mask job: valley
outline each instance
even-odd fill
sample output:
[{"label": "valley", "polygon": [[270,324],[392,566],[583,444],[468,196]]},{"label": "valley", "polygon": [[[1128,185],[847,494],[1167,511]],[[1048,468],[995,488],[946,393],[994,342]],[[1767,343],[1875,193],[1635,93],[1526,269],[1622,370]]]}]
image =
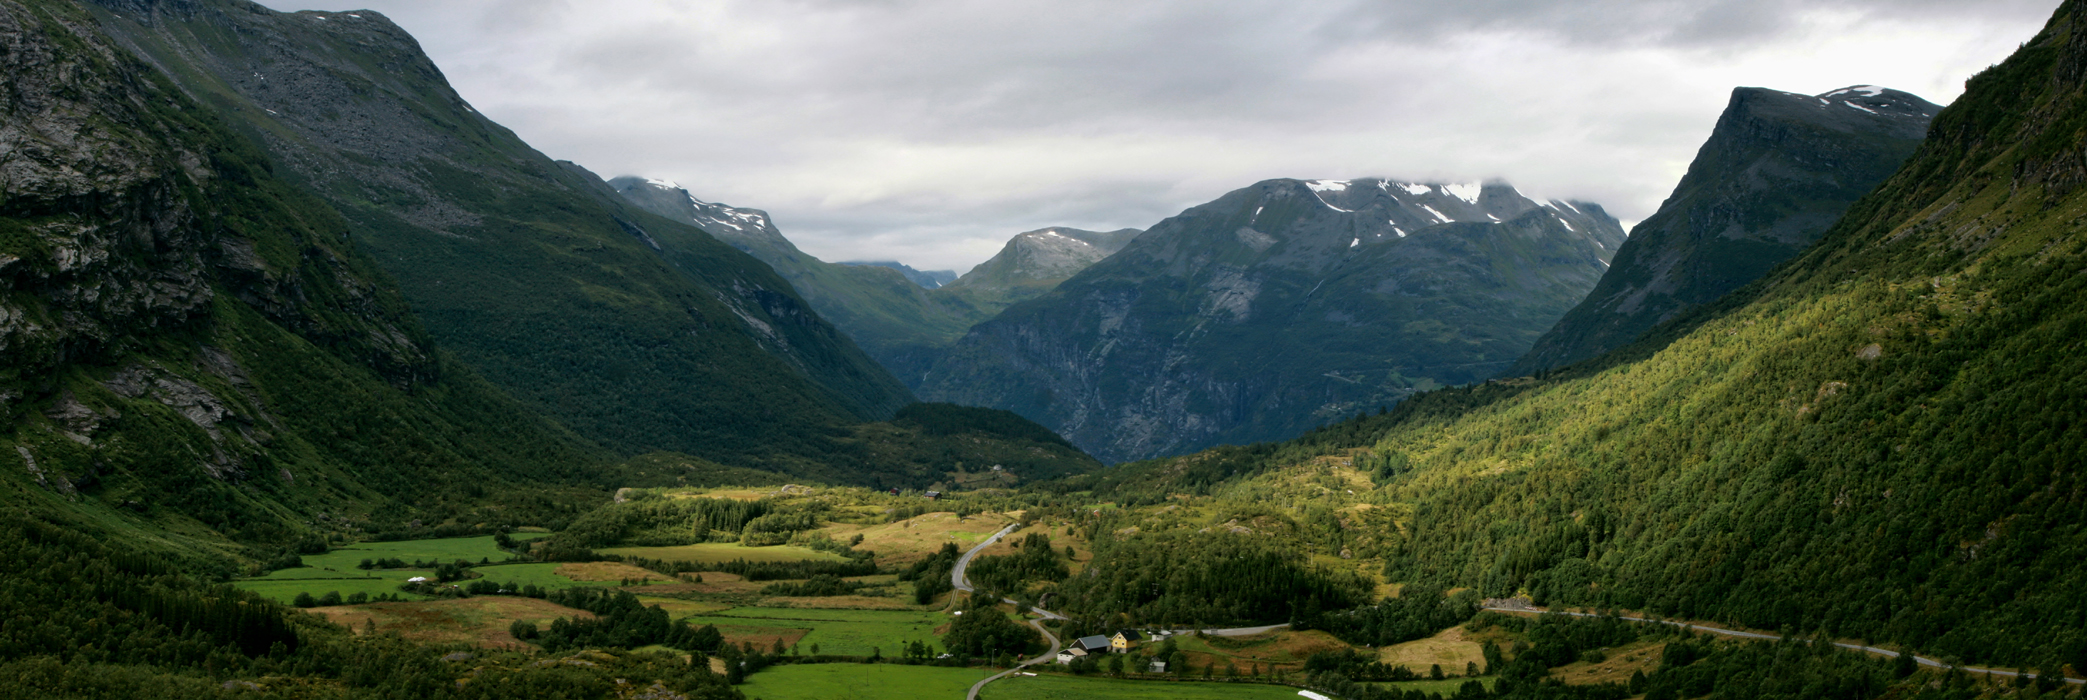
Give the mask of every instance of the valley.
[{"label": "valley", "polygon": [[[1169,208],[1146,228],[964,225],[999,251],[964,273],[868,255],[825,261],[798,248],[768,213],[648,176],[603,177],[541,151],[467,102],[416,37],[378,11],[280,11],[245,0],[0,0],[0,617],[0,697],[281,699],[1302,698],[1357,700],[2021,700],[2087,697],[2087,168],[2087,1],[2068,0],[2008,58],[1972,75],[1947,107],[1877,84],[1806,93],[1736,87],[1667,199],[1634,228],[1586,198],[1531,197],[1504,179],[1202,175],[1200,194],[1095,184],[1084,196]],[[892,179],[831,185],[810,200],[855,207],[933,158],[894,158]],[[1027,192],[1024,221],[1101,221],[1085,205]],[[802,241],[831,246],[841,223],[809,216]],[[898,208],[973,212],[956,193]]]}]

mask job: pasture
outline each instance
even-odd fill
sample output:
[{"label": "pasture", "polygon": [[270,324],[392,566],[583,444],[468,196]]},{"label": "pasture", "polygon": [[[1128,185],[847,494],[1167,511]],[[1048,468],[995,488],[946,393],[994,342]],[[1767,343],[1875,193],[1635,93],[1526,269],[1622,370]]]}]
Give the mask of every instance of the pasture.
[{"label": "pasture", "polygon": [[509,646],[521,643],[509,634],[509,625],[518,620],[532,621],[544,628],[555,618],[592,618],[594,614],[535,599],[504,596],[482,596],[462,599],[380,603],[316,608],[311,611],[361,634],[372,621],[377,634],[396,632],[406,639],[439,644],[468,644],[476,646]]},{"label": "pasture", "polygon": [[652,547],[622,547],[602,549],[602,553],[631,557],[701,563],[719,563],[742,559],[752,562],[798,561],[802,560],[845,561],[843,556],[802,547],[786,545],[760,547],[745,547],[735,543],[702,543],[689,545]]},{"label": "pasture", "polygon": [[[396,594],[407,600],[422,600],[426,597],[404,593],[398,587],[413,577],[434,577],[433,571],[418,568],[365,570],[357,567],[362,560],[394,559],[432,563],[462,560],[474,563],[485,560],[501,562],[514,556],[495,547],[492,536],[428,540],[361,543],[322,554],[302,556],[305,567],[276,570],[264,576],[234,581],[235,586],[287,604],[301,591],[319,597],[332,590],[346,596],[358,592],[370,595]],[[484,577],[501,583],[532,584],[548,589],[587,585],[613,585],[616,581],[587,581],[554,574],[557,564],[496,564],[472,569]]]},{"label": "pasture", "polygon": [[980,669],[890,664],[793,664],[772,667],[750,676],[738,690],[750,700],[908,700],[915,698],[962,698],[972,684],[996,672]]},{"label": "pasture", "polygon": [[1284,686],[1247,683],[1190,681],[1134,680],[1052,674],[1028,676],[1018,674],[987,684],[980,694],[981,700],[1243,700],[1298,700],[1297,689]]},{"label": "pasture", "polygon": [[[936,644],[940,642],[935,630],[949,621],[949,616],[938,612],[869,610],[739,607],[685,618],[692,625],[713,624],[730,639],[736,634],[765,639],[771,644],[775,638],[783,638],[785,645],[798,645],[800,654],[813,654],[812,646],[817,645],[821,654],[867,656],[879,650],[886,656],[896,656],[907,642],[918,641]],[[794,637],[787,630],[797,631]]]}]

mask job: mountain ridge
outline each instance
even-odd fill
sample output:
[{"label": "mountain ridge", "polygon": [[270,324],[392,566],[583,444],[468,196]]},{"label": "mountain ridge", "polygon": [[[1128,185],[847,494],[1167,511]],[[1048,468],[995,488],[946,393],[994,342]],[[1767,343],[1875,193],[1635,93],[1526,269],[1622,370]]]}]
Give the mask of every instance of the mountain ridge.
[{"label": "mountain ridge", "polygon": [[1630,343],[1637,335],[1693,306],[1707,303],[1757,278],[1813,243],[1854,201],[1888,177],[1919,144],[1937,107],[1912,94],[1876,86],[1854,86],[1812,96],[1748,87],[1735,88],[1727,106],[1686,173],[1659,210],[1636,226],[1597,287],[1506,372],[1510,375],[1525,375],[1589,358]]},{"label": "mountain ridge", "polygon": [[1417,389],[1479,380],[1491,374],[1474,366],[1504,366],[1590,286],[1624,233],[1596,204],[1530,201],[1502,182],[1459,184],[1277,179],[1260,182],[1168,219],[1042,296],[1015,304],[990,321],[979,324],[933,368],[918,389],[925,398],[1009,409],[1056,430],[1104,461],[1124,461],[1216,444],[1286,438],[1318,424],[1393,402]]}]

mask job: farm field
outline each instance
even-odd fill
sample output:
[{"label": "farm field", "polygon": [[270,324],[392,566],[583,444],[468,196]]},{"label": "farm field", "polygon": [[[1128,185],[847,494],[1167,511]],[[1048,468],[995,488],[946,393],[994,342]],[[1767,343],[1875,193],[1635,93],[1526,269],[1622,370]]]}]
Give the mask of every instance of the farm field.
[{"label": "farm field", "polygon": [[1402,665],[1419,673],[1426,674],[1432,665],[1440,665],[1446,673],[1461,674],[1468,663],[1485,664],[1482,643],[1466,638],[1467,631],[1461,626],[1445,630],[1429,638],[1388,646],[1379,650],[1378,660],[1388,665]]},{"label": "farm field", "polygon": [[405,600],[424,600],[425,596],[401,592],[398,587],[410,576],[429,575],[429,572],[400,571],[398,579],[380,578],[349,578],[327,579],[318,578],[250,579],[234,581],[232,585],[282,603],[291,603],[299,593],[309,593],[316,598],[330,592],[337,592],[345,597],[359,592],[367,595],[394,594]]},{"label": "farm field", "polygon": [[876,552],[878,564],[886,566],[908,564],[931,555],[946,543],[954,542],[966,550],[1014,520],[1002,514],[988,513],[960,519],[954,512],[934,512],[897,522],[868,525],[834,523],[819,531],[844,542],[857,535],[864,536],[864,541],[857,548]]},{"label": "farm field", "polygon": [[1198,667],[1215,663],[1220,668],[1229,663],[1243,673],[1257,665],[1282,667],[1287,670],[1296,670],[1313,652],[1349,648],[1346,644],[1322,631],[1295,631],[1281,630],[1248,637],[1230,638],[1187,635],[1175,638],[1177,647],[1187,655],[1191,665]]},{"label": "farm field", "polygon": [[1106,700],[1294,700],[1299,697],[1295,689],[1286,686],[1240,683],[1188,681],[1145,681],[1051,674],[1032,676],[1014,675],[987,685],[980,694],[981,700],[1064,700],[1083,699]]},{"label": "farm field", "polygon": [[658,547],[624,547],[601,549],[602,553],[662,560],[707,563],[719,563],[742,559],[753,562],[794,561],[807,560],[844,561],[842,556],[797,546],[783,545],[763,547],[743,547],[736,543],[703,543],[690,545]]},{"label": "farm field", "polygon": [[505,596],[482,596],[462,599],[380,603],[316,608],[312,611],[361,634],[372,621],[378,633],[396,632],[406,639],[439,644],[469,644],[477,646],[505,646],[522,644],[509,634],[509,625],[518,620],[528,620],[542,626],[559,617],[593,618],[593,614],[536,599]]},{"label": "farm field", "polygon": [[1440,681],[1429,680],[1394,682],[1376,682],[1367,684],[1376,687],[1399,690],[1403,692],[1417,691],[1428,694],[1438,694],[1446,698],[1454,695],[1468,680],[1476,680],[1490,691],[1498,680],[1498,676],[1485,676],[1475,679],[1453,678]]},{"label": "farm field", "polygon": [[[729,639],[737,633],[750,637],[782,638],[786,645],[797,645],[801,654],[812,654],[811,645],[819,645],[819,653],[864,656],[880,650],[887,656],[897,655],[905,643],[912,641],[939,643],[935,629],[948,621],[948,616],[940,612],[741,607],[686,618],[691,625],[715,624]],[[798,630],[796,638],[790,638],[784,630]]]},{"label": "farm field", "polygon": [[[291,602],[299,592],[307,592],[316,597],[335,590],[345,596],[358,592],[370,595],[396,594],[407,600],[421,600],[425,597],[399,592],[398,587],[412,577],[432,577],[434,572],[424,569],[359,569],[358,564],[365,559],[398,559],[408,562],[503,561],[514,556],[498,549],[490,536],[479,537],[364,543],[302,558],[306,567],[278,570],[261,577],[233,581],[235,586],[283,602]],[[588,585],[613,585],[616,581],[586,582],[553,574],[557,564],[499,564],[473,569],[500,583],[533,584],[546,589]],[[543,536],[535,533],[519,533],[515,539],[527,539],[524,535]]]},{"label": "farm field", "polygon": [[[750,676],[738,690],[750,700],[911,700],[915,698],[962,698],[972,684],[996,672],[979,669],[891,664],[793,664],[772,667]],[[1004,680],[987,687],[993,688]]]}]

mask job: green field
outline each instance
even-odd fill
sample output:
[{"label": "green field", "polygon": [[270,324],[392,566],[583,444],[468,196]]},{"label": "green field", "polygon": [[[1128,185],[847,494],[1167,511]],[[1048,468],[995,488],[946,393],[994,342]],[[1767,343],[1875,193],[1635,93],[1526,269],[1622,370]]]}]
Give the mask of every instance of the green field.
[{"label": "green field", "polygon": [[[364,570],[356,567],[364,559],[394,558],[406,561],[451,562],[459,559],[475,563],[482,560],[503,561],[515,556],[497,549],[491,536],[465,538],[361,543],[320,554],[302,556],[305,567],[278,570],[261,577],[235,581],[233,585],[287,603],[302,591],[317,597],[329,591],[339,591],[344,597],[358,591],[372,595],[395,593],[408,600],[417,600],[425,597],[399,592],[398,587],[412,577],[433,577],[433,572],[423,569],[392,569]],[[552,588],[604,584],[577,582],[550,573],[557,564],[510,564],[476,569],[497,581]]]},{"label": "green field", "polygon": [[[1454,678],[1438,681],[1430,680],[1395,682],[1376,682],[1368,684],[1376,687],[1406,691],[1417,691],[1429,694],[1438,694],[1444,697],[1453,696],[1464,683],[1475,679]],[[1498,682],[1498,676],[1483,676],[1476,679],[1489,690]]]},{"label": "green field", "polygon": [[790,609],[741,607],[687,618],[692,625],[714,624],[721,628],[791,628],[812,630],[798,644],[800,654],[810,654],[812,645],[819,645],[819,653],[863,656],[880,649],[885,656],[897,656],[906,642],[919,641],[935,644],[939,641],[933,630],[950,618],[938,612],[818,609]]},{"label": "green field", "polygon": [[660,547],[626,547],[603,549],[602,553],[662,560],[707,563],[727,562],[738,559],[757,562],[813,560],[844,561],[844,557],[835,554],[794,546],[743,547],[736,543],[704,543],[691,545]]},{"label": "green field", "polygon": [[962,698],[972,684],[992,674],[981,669],[885,664],[794,664],[773,667],[750,676],[738,690],[750,700],[910,700],[914,698]]},{"label": "green field", "polygon": [[[308,593],[317,598],[328,592],[339,592],[343,597],[359,592],[374,596],[382,594],[397,594],[401,600],[423,600],[427,597],[399,591],[399,586],[404,581],[403,577],[396,580],[382,578],[302,579],[250,579],[235,581],[234,586],[280,602],[289,603],[301,592]],[[428,572],[400,572],[415,575],[426,575]]]},{"label": "green field", "polygon": [[1014,675],[987,685],[980,694],[981,700],[1061,700],[1084,699],[1111,700],[1196,700],[1279,699],[1294,700],[1299,697],[1295,689],[1283,686],[1246,683],[1186,682],[1147,680],[1125,680],[1095,677],[1046,674],[1035,676]]}]

